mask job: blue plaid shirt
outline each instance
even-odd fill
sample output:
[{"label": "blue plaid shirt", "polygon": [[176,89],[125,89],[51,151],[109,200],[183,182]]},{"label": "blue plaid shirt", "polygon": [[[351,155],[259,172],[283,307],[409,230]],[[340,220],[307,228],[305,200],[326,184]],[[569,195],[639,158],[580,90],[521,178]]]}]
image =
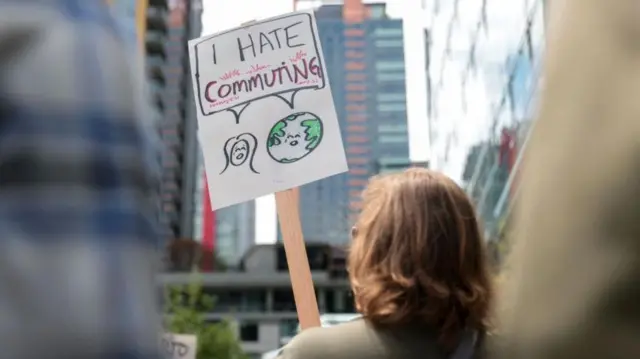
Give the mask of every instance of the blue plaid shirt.
[{"label": "blue plaid shirt", "polygon": [[147,113],[141,62],[116,33],[114,23],[98,0],[0,1],[0,344],[3,358],[117,359],[158,358],[158,335],[160,331],[154,275],[159,266],[157,204],[158,155],[153,120]]}]

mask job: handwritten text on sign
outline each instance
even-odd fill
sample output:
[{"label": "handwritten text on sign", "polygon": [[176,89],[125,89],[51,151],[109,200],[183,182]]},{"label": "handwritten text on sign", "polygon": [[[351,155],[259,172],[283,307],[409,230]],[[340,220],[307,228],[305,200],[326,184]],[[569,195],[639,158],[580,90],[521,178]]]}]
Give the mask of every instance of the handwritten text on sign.
[{"label": "handwritten text on sign", "polygon": [[197,337],[194,335],[166,334],[161,337],[161,347],[167,358],[174,359],[196,359],[197,345]]},{"label": "handwritten text on sign", "polygon": [[195,81],[199,105],[202,117],[226,110],[233,112],[238,122],[241,111],[253,101],[270,96],[278,97],[293,108],[296,92],[305,89],[319,89],[325,86],[322,61],[315,35],[311,15],[306,13],[299,13],[246,26],[201,39],[195,45]]}]

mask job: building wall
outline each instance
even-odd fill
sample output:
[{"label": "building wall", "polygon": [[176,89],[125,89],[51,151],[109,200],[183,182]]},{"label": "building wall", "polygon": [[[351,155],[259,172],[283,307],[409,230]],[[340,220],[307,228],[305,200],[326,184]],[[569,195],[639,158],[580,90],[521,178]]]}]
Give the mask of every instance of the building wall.
[{"label": "building wall", "polygon": [[255,201],[250,201],[222,209],[216,211],[215,227],[216,233],[216,251],[218,256],[229,265],[235,266],[238,265],[241,258],[245,253],[255,242]]},{"label": "building wall", "polygon": [[448,2],[434,2],[430,8],[430,59],[429,76],[432,84],[431,99],[431,166],[443,171],[465,186],[474,199],[487,229],[488,236],[492,237],[510,205],[510,199],[515,192],[518,156],[525,143],[531,126],[540,65],[544,44],[544,8],[541,0],[488,1],[459,0],[457,8]]},{"label": "building wall", "polygon": [[[289,275],[286,264],[286,256],[282,245],[259,245],[252,248],[243,258],[243,270],[214,273],[203,273],[198,277],[203,286],[203,292],[216,298],[216,302],[211,312],[205,314],[206,321],[213,322],[229,318],[234,323],[243,348],[249,355],[258,355],[279,348],[286,340],[294,335],[298,326],[296,308]],[[325,245],[311,245],[307,250],[320,313],[324,314],[355,313],[353,301],[347,279],[342,276],[333,275],[329,270],[330,264],[327,258],[333,255],[331,248]],[[159,283],[166,285],[178,285],[188,283],[194,279],[191,273],[164,273],[159,276]]]},{"label": "building wall", "polygon": [[[194,224],[193,237],[196,241],[201,241],[204,246],[212,247],[220,259],[227,265],[233,267],[238,265],[241,258],[249,248],[255,244],[255,200],[249,201],[211,212],[210,198],[208,196],[208,192],[201,153],[198,149],[198,160],[196,173],[203,174],[197,178],[193,196],[194,200],[194,209],[192,220]],[[210,235],[205,235],[208,230]]]},{"label": "building wall", "polygon": [[168,5],[168,33],[165,45],[166,59],[164,70],[167,85],[164,94],[165,113],[161,126],[161,135],[165,145],[163,160],[162,206],[168,238],[192,238],[194,229],[193,217],[195,212],[194,191],[198,174],[197,167],[196,119],[192,103],[192,92],[190,84],[188,55],[186,43],[189,39],[199,36],[201,29],[201,2],[197,0],[169,0]]},{"label": "building wall", "polygon": [[348,242],[351,224],[361,209],[360,195],[369,177],[377,172],[379,162],[393,164],[409,162],[409,150],[407,120],[405,68],[402,20],[387,18],[384,4],[373,4],[363,5],[361,1],[345,1],[343,5],[323,5],[316,10],[320,41],[323,49],[329,80],[340,125],[350,172],[307,184],[301,188],[301,220],[305,237],[342,246]]}]

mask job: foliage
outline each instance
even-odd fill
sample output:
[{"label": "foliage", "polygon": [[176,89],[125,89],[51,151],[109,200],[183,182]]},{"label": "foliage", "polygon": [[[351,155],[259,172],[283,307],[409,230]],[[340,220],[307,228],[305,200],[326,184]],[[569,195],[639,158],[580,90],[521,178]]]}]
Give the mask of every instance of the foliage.
[{"label": "foliage", "polygon": [[281,142],[280,137],[284,137],[285,133],[284,129],[287,125],[287,124],[284,120],[280,120],[274,126],[270,132],[268,137],[267,146],[270,147],[281,144]]},{"label": "foliage", "polygon": [[315,119],[310,119],[302,121],[301,125],[306,128],[305,131],[306,136],[305,138],[309,143],[305,148],[310,150],[315,148],[320,142],[322,138],[322,122],[317,118],[313,118]]},{"label": "foliage", "polygon": [[206,322],[204,313],[211,311],[215,303],[214,298],[203,293],[201,284],[195,281],[185,286],[168,287],[166,311],[167,315],[166,324],[167,331],[177,334],[193,334],[197,336],[197,359],[246,359],[239,342],[233,329],[228,321],[213,324]]}]

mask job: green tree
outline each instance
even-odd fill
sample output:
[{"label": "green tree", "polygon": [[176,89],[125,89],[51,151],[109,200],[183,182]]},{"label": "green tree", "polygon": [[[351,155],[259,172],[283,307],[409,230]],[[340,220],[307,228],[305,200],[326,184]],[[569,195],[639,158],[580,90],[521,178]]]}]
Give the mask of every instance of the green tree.
[{"label": "green tree", "polygon": [[207,323],[204,313],[210,311],[214,306],[215,298],[202,293],[202,286],[199,282],[195,281],[187,285],[169,287],[167,291],[166,320],[166,330],[175,334],[191,334],[197,336],[197,359],[246,359],[247,357],[242,350],[240,344],[230,323],[226,320],[218,323]]}]

